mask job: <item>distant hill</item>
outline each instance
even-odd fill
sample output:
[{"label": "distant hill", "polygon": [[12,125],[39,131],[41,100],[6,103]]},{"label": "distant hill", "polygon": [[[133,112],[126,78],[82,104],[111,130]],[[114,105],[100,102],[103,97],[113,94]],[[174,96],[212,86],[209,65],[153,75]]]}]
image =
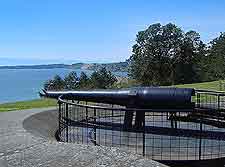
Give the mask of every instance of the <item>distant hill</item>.
[{"label": "distant hill", "polygon": [[27,65],[9,66],[0,66],[0,70],[3,69],[51,69],[58,68],[75,69],[88,70],[92,70],[94,71],[100,69],[101,67],[105,67],[106,69],[111,71],[114,72],[127,72],[128,70],[128,63],[126,62],[120,62],[116,63],[107,63],[103,64],[99,63],[76,63],[71,65],[65,64],[56,64],[38,65]]},{"label": "distant hill", "polygon": [[0,69],[46,69],[61,68],[69,68],[70,66],[71,65],[59,64],[49,64],[47,65],[26,65],[10,66],[0,66]]},{"label": "distant hill", "polygon": [[[128,70],[128,63],[126,62],[119,62],[117,63],[110,63],[102,64],[98,63],[84,64],[80,65],[81,67],[81,69],[92,70],[94,71],[100,69],[100,68],[104,67],[108,70],[116,72],[115,71],[127,72]],[[74,64],[77,66],[78,66],[78,64]],[[72,66],[74,66],[73,64]]]}]

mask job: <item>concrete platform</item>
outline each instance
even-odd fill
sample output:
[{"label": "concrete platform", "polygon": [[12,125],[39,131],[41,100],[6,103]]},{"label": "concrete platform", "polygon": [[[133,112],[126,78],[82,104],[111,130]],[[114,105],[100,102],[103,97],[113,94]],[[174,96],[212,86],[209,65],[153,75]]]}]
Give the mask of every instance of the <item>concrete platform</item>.
[{"label": "concrete platform", "polygon": [[19,111],[3,112],[0,113],[0,167],[51,167],[49,166],[58,167],[79,167],[110,166],[117,167],[115,166],[140,167],[140,166],[147,167],[167,167],[159,163],[135,154],[124,151],[117,148],[110,148],[102,146],[91,146],[57,142],[54,137],[57,126],[57,110],[54,108],[49,108],[47,109],[36,109]]}]

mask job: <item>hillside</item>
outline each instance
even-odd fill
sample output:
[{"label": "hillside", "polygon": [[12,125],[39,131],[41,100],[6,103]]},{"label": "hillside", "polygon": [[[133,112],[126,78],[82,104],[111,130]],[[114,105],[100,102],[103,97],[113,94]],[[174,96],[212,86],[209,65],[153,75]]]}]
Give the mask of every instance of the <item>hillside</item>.
[{"label": "hillside", "polygon": [[101,64],[100,63],[86,64],[82,66],[88,70],[97,70],[103,67],[104,67],[108,70],[112,71],[116,71],[127,72],[128,70],[128,63],[126,62],[121,62],[117,63],[113,63]]},{"label": "hillside", "polygon": [[60,68],[73,69],[90,70],[95,71],[101,68],[101,67],[105,67],[106,69],[111,71],[114,72],[127,72],[128,68],[128,63],[126,62],[119,62],[117,63],[107,63],[103,64],[99,63],[76,63],[71,65],[65,64],[56,64],[38,65],[27,65],[9,66],[0,66],[0,70],[3,69],[49,69]]},{"label": "hillside", "polygon": [[61,68],[70,68],[71,65],[61,64],[49,64],[45,65],[24,65],[8,66],[0,66],[0,69],[46,69]]}]

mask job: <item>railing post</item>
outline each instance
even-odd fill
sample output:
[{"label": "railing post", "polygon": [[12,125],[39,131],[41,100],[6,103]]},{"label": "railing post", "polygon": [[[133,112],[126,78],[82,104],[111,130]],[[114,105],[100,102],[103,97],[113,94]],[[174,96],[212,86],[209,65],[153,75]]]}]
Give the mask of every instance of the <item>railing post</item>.
[{"label": "railing post", "polygon": [[87,104],[88,104],[86,100],[85,113],[86,117],[85,115],[86,121],[85,119],[86,123],[85,121],[86,125],[86,131],[87,135],[86,133],[87,138],[86,136],[87,140],[86,142],[87,142],[88,145],[88,135],[89,137],[88,130],[88,126],[89,128],[88,121],[88,109]]},{"label": "railing post", "polygon": [[197,93],[197,107],[200,107],[200,93]]},{"label": "railing post", "polygon": [[201,150],[202,144],[202,118],[200,115],[200,130],[199,143],[199,160],[201,160],[201,154],[202,154]]},{"label": "railing post", "polygon": [[218,93],[217,99],[218,105],[218,109],[220,109],[220,95]]},{"label": "railing post", "polygon": [[61,113],[62,109],[60,108],[62,107],[61,104],[62,104],[58,99],[58,108],[59,106],[58,113],[58,137],[60,141],[61,139],[60,135],[61,137]]},{"label": "railing post", "polygon": [[[112,103],[111,109],[112,107],[111,115],[112,121],[111,119],[112,123],[112,128],[113,126],[113,125],[114,121],[113,123],[114,119],[113,121],[114,115],[114,110],[113,109],[114,105]],[[114,140],[113,136],[114,136],[112,133],[112,146],[113,144]]]},{"label": "railing post", "polygon": [[96,108],[94,108],[94,145],[98,144],[97,143],[96,138]]},{"label": "railing post", "polygon": [[68,130],[69,124],[68,111],[68,103],[66,103],[66,142],[70,141],[69,140],[69,134]]},{"label": "railing post", "polygon": [[143,122],[143,129],[142,127],[143,131],[143,148],[142,155],[145,156],[145,111],[140,111],[143,112],[144,117]]}]

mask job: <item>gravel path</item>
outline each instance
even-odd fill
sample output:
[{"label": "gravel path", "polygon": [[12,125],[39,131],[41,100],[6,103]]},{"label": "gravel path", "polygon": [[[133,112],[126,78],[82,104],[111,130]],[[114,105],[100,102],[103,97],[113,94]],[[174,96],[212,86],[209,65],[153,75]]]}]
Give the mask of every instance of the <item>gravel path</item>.
[{"label": "gravel path", "polygon": [[54,134],[57,124],[57,111],[53,108],[46,109],[35,109],[18,111],[4,112],[0,112],[0,167],[46,167],[50,166],[57,167],[90,167],[99,166],[103,167],[108,166],[139,167],[143,166],[154,167],[165,167],[165,166],[149,159],[121,150],[117,148],[99,147],[57,142],[54,138]]}]

